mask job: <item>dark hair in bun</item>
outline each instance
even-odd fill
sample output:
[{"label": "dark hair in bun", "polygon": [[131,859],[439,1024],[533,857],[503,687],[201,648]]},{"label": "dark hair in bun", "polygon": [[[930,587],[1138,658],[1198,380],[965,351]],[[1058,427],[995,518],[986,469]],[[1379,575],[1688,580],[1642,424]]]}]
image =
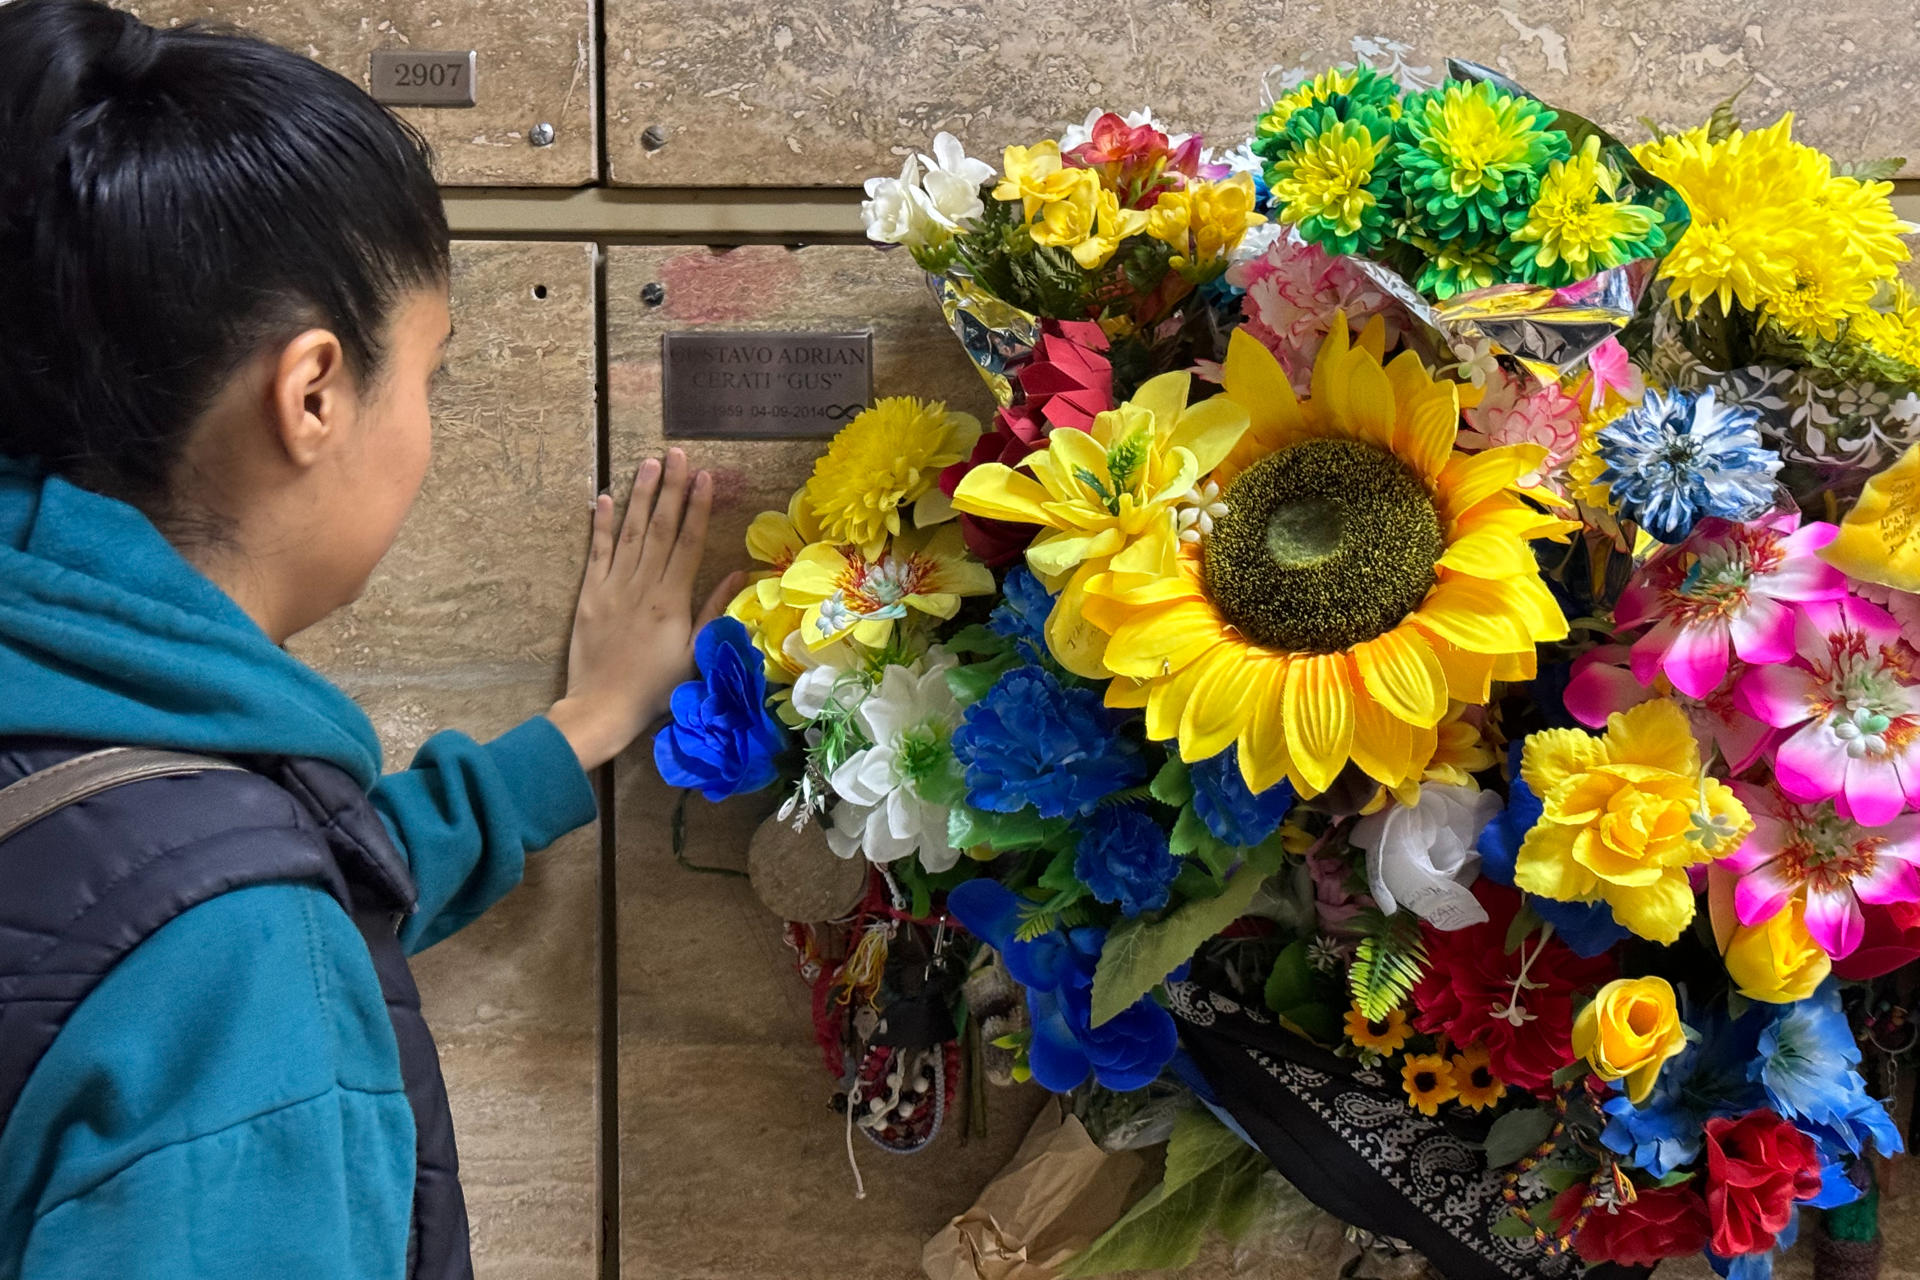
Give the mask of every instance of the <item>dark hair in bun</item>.
[{"label": "dark hair in bun", "polygon": [[168,511],[170,485],[192,424],[233,372],[255,352],[315,324],[333,330],[363,381],[378,376],[387,321],[400,295],[448,277],[448,229],[423,140],[348,80],[304,57],[250,37],[197,26],[159,30],[92,0],[18,0],[0,7],[0,454],[31,460],[86,487],[133,502],[158,518]]}]

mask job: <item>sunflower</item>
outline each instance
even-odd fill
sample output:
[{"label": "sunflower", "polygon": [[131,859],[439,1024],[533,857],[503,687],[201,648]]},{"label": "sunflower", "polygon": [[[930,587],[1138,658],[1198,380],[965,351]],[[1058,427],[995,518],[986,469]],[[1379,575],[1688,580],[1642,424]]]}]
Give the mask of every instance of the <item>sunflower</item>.
[{"label": "sunflower", "polygon": [[1306,797],[1324,792],[1350,763],[1387,788],[1416,779],[1432,760],[1450,702],[1485,703],[1493,679],[1522,679],[1532,673],[1535,644],[1567,635],[1565,618],[1542,582],[1529,541],[1578,527],[1527,504],[1516,485],[1544,456],[1539,445],[1504,445],[1469,456],[1453,449],[1460,418],[1455,384],[1433,380],[1412,352],[1382,366],[1383,329],[1377,318],[1352,346],[1344,317],[1337,318],[1315,364],[1309,402],[1298,403],[1277,360],[1245,331],[1235,331],[1224,370],[1224,400],[1249,414],[1251,426],[1214,472],[1229,511],[1201,545],[1139,535],[1085,582],[1084,617],[1106,636],[1109,705],[1144,707],[1149,737],[1174,741],[1190,763],[1235,745],[1246,782],[1257,793],[1286,778]]},{"label": "sunflower", "polygon": [[1402,1084],[1410,1105],[1428,1117],[1435,1115],[1441,1106],[1459,1096],[1453,1068],[1447,1059],[1437,1054],[1407,1055],[1402,1067]]},{"label": "sunflower", "polygon": [[1358,1007],[1354,1006],[1345,1014],[1344,1025],[1347,1037],[1358,1048],[1381,1054],[1392,1054],[1404,1047],[1411,1034],[1406,1014],[1398,1008],[1390,1009],[1382,1020],[1369,1020]]},{"label": "sunflower", "polygon": [[1457,1091],[1457,1101],[1474,1111],[1481,1111],[1499,1102],[1507,1093],[1507,1085],[1494,1076],[1491,1068],[1489,1051],[1485,1046],[1477,1045],[1452,1056],[1450,1063],[1454,1085]]},{"label": "sunflower", "polygon": [[966,553],[958,524],[946,524],[935,529],[908,532],[871,557],[858,547],[817,541],[800,551],[779,579],[782,605],[803,611],[802,635],[808,647],[816,649],[850,634],[857,643],[873,648],[886,644],[896,623],[916,612],[942,619],[954,617],[962,597],[991,594],[996,588],[991,570]]},{"label": "sunflower", "polygon": [[804,489],[805,498],[827,539],[859,547],[870,559],[879,554],[888,536],[901,533],[900,508],[917,503],[928,503],[929,510],[916,512],[921,524],[935,523],[951,514],[936,484],[941,469],[967,457],[982,428],[971,415],[948,411],[944,403],[888,396],[859,414],[833,438]]}]

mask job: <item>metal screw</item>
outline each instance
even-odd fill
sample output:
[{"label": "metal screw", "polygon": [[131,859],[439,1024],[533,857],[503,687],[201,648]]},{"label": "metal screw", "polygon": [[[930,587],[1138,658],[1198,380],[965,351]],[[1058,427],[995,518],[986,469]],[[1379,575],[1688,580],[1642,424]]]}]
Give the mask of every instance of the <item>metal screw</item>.
[{"label": "metal screw", "polygon": [[657,282],[649,282],[642,287],[641,298],[644,304],[650,307],[657,307],[663,305],[666,299],[666,292],[664,286]]},{"label": "metal screw", "polygon": [[545,147],[551,145],[555,139],[555,129],[550,123],[542,122],[533,126],[528,135],[530,143],[536,147]]},{"label": "metal screw", "polygon": [[641,136],[641,142],[644,148],[650,151],[656,151],[664,147],[668,140],[667,130],[663,126],[657,124],[646,127]]}]

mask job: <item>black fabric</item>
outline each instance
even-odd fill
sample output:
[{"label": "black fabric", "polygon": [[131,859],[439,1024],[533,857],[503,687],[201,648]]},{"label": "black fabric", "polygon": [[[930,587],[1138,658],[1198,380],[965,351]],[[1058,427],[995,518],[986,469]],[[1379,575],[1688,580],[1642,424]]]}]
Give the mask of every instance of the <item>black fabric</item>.
[{"label": "black fabric", "polygon": [[[448,1101],[437,1055],[396,929],[416,902],[411,874],[363,792],[340,769],[314,760],[247,760],[251,773],[220,772],[131,783],[66,807],[0,843],[0,1132],[33,1071],[75,1008],[123,957],[175,916],[224,893],[259,883],[294,882],[320,886],[345,909],[367,943],[395,1033],[403,1079],[416,1126],[416,1180],[407,1274],[414,1280],[468,1280],[472,1275],[466,1215]],[[18,739],[0,743],[0,787],[99,745]]]},{"label": "black fabric", "polygon": [[1446,1280],[1558,1280],[1583,1274],[1590,1280],[1637,1280],[1648,1272],[1609,1265],[1582,1269],[1575,1258],[1546,1256],[1533,1240],[1497,1237],[1491,1228],[1505,1213],[1500,1172],[1487,1170],[1481,1146],[1488,1124],[1454,1116],[1424,1117],[1406,1104],[1397,1072],[1375,1071],[1336,1056],[1278,1025],[1269,1014],[1193,984],[1175,984],[1169,988],[1182,1042],[1221,1106],[1234,1118],[1287,1179],[1317,1206],[1348,1224],[1405,1242],[1420,1252]]}]

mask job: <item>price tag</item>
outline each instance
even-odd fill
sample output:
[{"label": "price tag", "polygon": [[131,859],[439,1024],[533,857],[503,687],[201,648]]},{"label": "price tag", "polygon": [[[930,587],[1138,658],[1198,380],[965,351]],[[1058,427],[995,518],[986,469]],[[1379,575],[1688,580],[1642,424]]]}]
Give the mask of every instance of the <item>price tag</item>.
[{"label": "price tag", "polygon": [[370,92],[376,101],[389,105],[463,108],[476,106],[475,85],[477,66],[477,51],[422,51],[407,49],[385,49],[372,52],[370,59]]},{"label": "price tag", "polygon": [[750,332],[670,332],[663,337],[663,415],[668,438],[801,438],[830,436],[872,403],[872,333]]}]

